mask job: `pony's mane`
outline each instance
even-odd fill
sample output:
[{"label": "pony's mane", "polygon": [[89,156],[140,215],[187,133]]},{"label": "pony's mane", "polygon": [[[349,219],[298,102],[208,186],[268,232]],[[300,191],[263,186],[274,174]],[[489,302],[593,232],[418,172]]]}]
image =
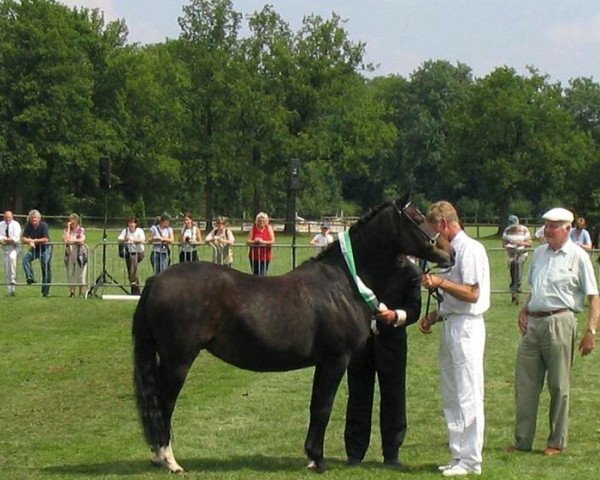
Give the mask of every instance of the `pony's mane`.
[{"label": "pony's mane", "polygon": [[[394,203],[391,201],[387,201],[373,208],[368,212],[361,217],[352,225],[351,225],[349,230],[354,230],[357,228],[361,228],[366,225],[378,214],[384,209]],[[319,260],[327,256],[329,252],[335,244],[339,243],[337,239],[336,239],[324,249],[315,256],[302,263],[310,263],[315,260]]]},{"label": "pony's mane", "polygon": [[368,223],[378,214],[384,209],[392,204],[390,200],[375,207],[368,212],[357,220],[357,222],[350,227],[351,230],[356,228],[360,228],[362,226]]}]

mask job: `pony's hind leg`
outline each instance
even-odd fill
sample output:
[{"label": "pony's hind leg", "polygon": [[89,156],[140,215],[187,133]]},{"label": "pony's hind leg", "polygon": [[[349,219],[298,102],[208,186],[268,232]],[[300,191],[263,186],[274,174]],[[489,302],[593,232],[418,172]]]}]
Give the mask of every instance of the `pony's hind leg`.
[{"label": "pony's hind leg", "polygon": [[[175,365],[167,361],[160,364],[159,371],[161,382],[161,395],[162,399],[164,420],[171,431],[171,421],[177,398],[185,381],[192,362]],[[171,473],[183,473],[183,468],[176,462],[173,452],[171,442],[171,435],[169,435],[169,442],[165,445],[158,445],[154,446],[154,455],[151,459],[152,464],[165,466]]]},{"label": "pony's hind leg", "polygon": [[310,409],[310,422],[305,445],[305,451],[309,460],[307,467],[311,470],[320,473],[326,470],[323,451],[325,432],[330,416],[336,392],[347,367],[349,358],[347,354],[336,358],[325,360],[316,365],[313,381],[313,386]]},{"label": "pony's hind leg", "polygon": [[172,449],[171,442],[167,446],[163,447],[159,447],[155,449],[155,455],[149,460],[155,465],[160,466],[164,466],[168,469],[170,473],[183,473],[183,468],[179,465],[175,459]]}]

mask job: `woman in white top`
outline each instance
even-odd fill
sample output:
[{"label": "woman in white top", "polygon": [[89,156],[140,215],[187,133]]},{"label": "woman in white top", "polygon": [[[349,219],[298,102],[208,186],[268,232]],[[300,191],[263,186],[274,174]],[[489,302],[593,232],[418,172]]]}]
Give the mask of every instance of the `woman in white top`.
[{"label": "woman in white top", "polygon": [[174,241],[174,235],[173,230],[170,226],[170,217],[166,214],[159,217],[158,222],[150,228],[151,233],[152,251],[151,262],[153,266],[155,274],[158,274],[167,268],[171,264],[170,253],[170,246]]},{"label": "woman in white top", "polygon": [[215,219],[215,227],[206,237],[206,242],[210,244],[213,248],[213,262],[229,267],[231,267],[233,260],[233,249],[232,247],[235,242],[235,238],[231,230],[225,226],[225,217],[220,216]]},{"label": "woman in white top", "polygon": [[587,224],[584,217],[578,217],[575,222],[575,228],[571,228],[570,237],[572,241],[584,249],[588,251],[592,249],[592,242],[591,237],[589,233],[586,228]]},{"label": "woman in white top", "polygon": [[186,213],[183,218],[184,224],[180,233],[180,240],[181,248],[179,256],[179,262],[194,262],[198,260],[197,248],[202,242],[202,237],[200,228],[194,224],[192,214]]},{"label": "woman in white top", "polygon": [[131,295],[139,295],[140,293],[138,274],[138,263],[144,259],[144,245],[146,240],[144,232],[138,225],[138,220],[133,216],[128,218],[127,223],[127,228],[123,229],[117,238],[119,244],[123,245],[124,256],[131,288]]},{"label": "woman in white top", "polygon": [[69,297],[74,297],[76,288],[78,285],[79,296],[83,298],[86,285],[87,261],[87,249],[85,245],[85,230],[80,224],[80,217],[74,213],[69,216],[67,225],[63,232],[63,241],[65,244],[65,255],[64,259],[67,272],[67,278],[69,285]]}]

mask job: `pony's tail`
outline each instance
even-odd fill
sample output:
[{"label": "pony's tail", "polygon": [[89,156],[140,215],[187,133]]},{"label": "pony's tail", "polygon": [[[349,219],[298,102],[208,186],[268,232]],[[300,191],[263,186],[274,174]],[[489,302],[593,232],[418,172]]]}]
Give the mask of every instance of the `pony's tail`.
[{"label": "pony's tail", "polygon": [[165,419],[163,402],[160,394],[158,360],[155,341],[151,333],[147,322],[146,305],[150,290],[154,277],[147,280],[134,314],[132,332],[134,347],[134,381],[138,411],[143,428],[146,441],[154,448],[158,448],[168,445],[170,440],[170,430]]}]

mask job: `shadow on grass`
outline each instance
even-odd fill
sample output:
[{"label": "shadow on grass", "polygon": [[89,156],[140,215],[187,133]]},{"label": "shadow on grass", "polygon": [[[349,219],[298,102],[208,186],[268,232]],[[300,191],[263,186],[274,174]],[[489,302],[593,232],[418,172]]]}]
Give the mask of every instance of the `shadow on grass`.
[{"label": "shadow on grass", "polygon": [[[177,459],[186,472],[211,472],[215,473],[222,472],[248,471],[261,472],[299,472],[306,467],[307,462],[306,458],[290,457],[270,457],[259,455],[240,456],[223,459]],[[41,469],[44,473],[61,477],[76,476],[84,475],[90,478],[106,475],[120,475],[124,476],[147,473],[154,471],[166,470],[162,467],[151,464],[149,460],[136,460],[70,465],[58,465],[46,467]],[[378,462],[367,461],[353,467],[347,466],[343,460],[330,459],[326,461],[327,468],[337,470],[357,470],[368,469],[397,470],[404,473],[423,473],[437,471],[437,464],[411,465],[404,465],[400,468],[389,467]]]},{"label": "shadow on grass", "polygon": [[[258,455],[242,456],[221,459],[196,459],[177,458],[178,463],[188,472],[199,472],[203,471],[212,472],[250,471],[262,472],[292,472],[300,470],[306,465],[306,461],[297,457],[269,457]],[[120,461],[71,465],[55,465],[41,469],[44,473],[58,476],[81,475],[91,476],[98,475],[130,475],[146,473],[154,471],[167,470],[162,467],[154,465],[149,460]]]}]

